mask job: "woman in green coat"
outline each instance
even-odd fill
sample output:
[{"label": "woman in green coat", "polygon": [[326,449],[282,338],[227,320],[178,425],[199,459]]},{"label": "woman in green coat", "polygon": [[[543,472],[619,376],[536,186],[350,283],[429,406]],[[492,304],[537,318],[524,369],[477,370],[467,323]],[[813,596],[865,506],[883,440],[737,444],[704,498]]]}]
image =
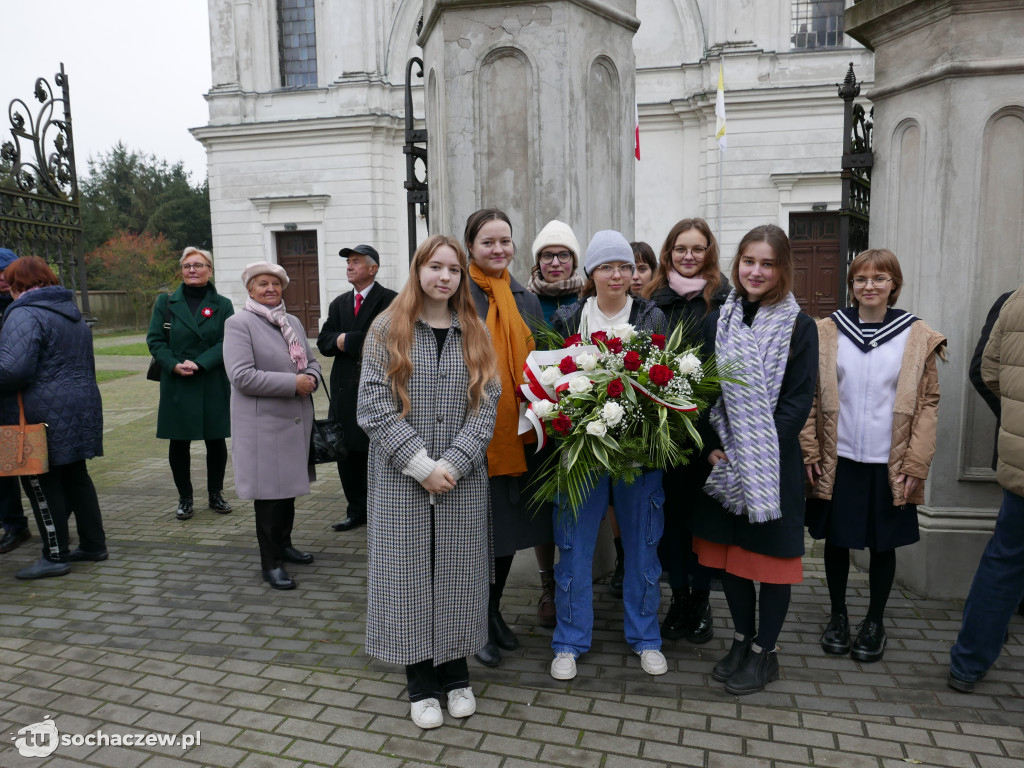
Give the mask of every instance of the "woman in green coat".
[{"label": "woman in green coat", "polygon": [[170,440],[169,461],[179,498],[176,516],[180,521],[193,517],[193,491],[190,474],[190,444],[192,440],[204,439],[207,449],[207,486],[210,507],[222,515],[233,511],[222,494],[227,458],[226,438],[230,435],[230,386],[224,369],[222,351],[225,320],[234,313],[231,301],[219,295],[210,280],[213,272],[212,255],[207,251],[188,246],[180,259],[183,283],[174,293],[158,296],[147,335],[149,349],[161,368],[157,438]]}]

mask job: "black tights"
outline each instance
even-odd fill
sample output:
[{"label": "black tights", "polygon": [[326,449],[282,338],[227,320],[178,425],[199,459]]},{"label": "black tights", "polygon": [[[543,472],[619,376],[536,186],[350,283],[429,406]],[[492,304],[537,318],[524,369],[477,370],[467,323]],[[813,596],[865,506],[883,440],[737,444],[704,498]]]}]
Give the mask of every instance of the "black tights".
[{"label": "black tights", "polygon": [[494,571],[495,569],[494,583],[489,586],[489,599],[496,606],[499,604],[513,563],[514,555],[494,557]]},{"label": "black tights", "polygon": [[[168,456],[174,482],[180,498],[193,498],[190,468],[190,449],[191,441],[171,439]],[[207,492],[211,494],[222,491],[227,461],[226,439],[218,439],[206,440]]]},{"label": "black tights", "polygon": [[[871,548],[869,570],[869,606],[866,618],[881,623],[883,619],[885,609],[894,581],[896,564],[895,549],[879,553]],[[832,614],[847,614],[846,597],[850,563],[849,549],[832,545],[826,541],[824,552],[824,560]]]},{"label": "black tights", "polygon": [[758,605],[758,597],[753,581],[726,572],[722,577],[722,584],[732,617],[736,632],[746,637],[757,635],[757,643],[760,647],[769,651],[774,650],[788,611],[791,593],[791,584],[778,584],[760,583],[759,627],[756,622]]}]

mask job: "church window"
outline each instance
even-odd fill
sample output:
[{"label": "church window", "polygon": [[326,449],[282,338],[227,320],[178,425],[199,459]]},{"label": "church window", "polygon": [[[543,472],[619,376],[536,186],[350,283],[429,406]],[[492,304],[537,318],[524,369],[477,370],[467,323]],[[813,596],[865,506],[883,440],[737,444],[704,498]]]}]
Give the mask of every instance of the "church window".
[{"label": "church window", "polygon": [[305,87],[317,85],[316,43],[314,0],[278,0],[278,45],[281,81],[282,87]]},{"label": "church window", "polygon": [[792,0],[792,24],[791,49],[809,49],[839,47],[843,45],[843,19],[845,4],[844,0]]}]

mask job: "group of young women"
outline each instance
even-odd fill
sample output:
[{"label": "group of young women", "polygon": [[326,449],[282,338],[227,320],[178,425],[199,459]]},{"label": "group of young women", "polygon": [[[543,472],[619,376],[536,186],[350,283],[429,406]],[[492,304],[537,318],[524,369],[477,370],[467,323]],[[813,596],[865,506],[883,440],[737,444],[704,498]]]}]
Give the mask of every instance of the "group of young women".
[{"label": "group of young women", "polygon": [[[533,547],[541,575],[538,623],[553,627],[551,675],[560,681],[576,677],[578,659],[591,648],[593,625],[592,565],[600,520],[612,513],[618,562],[611,586],[621,589],[626,640],[649,675],[668,671],[661,638],[708,642],[714,633],[709,600],[712,581],[720,578],[733,623],[733,643],[711,673],[734,695],[759,691],[778,676],[777,641],[788,611],[791,585],[801,581],[806,509],[813,536],[824,538],[832,613],[822,637],[822,649],[867,661],[880,659],[886,642],[881,616],[894,578],[895,548],[918,540],[916,511],[934,449],[938,389],[935,357],[944,355],[945,339],[912,315],[892,308],[903,286],[899,263],[888,250],[865,251],[848,268],[852,306],[816,322],[801,312],[792,291],[793,261],[786,233],[773,224],[755,227],[740,240],[729,279],[720,273],[718,243],[703,219],[683,219],[670,230],[657,260],[649,247],[609,230],[596,233],[584,253],[570,227],[556,220],[543,227],[533,244],[534,265],[526,288],[507,269],[515,253],[511,222],[499,209],[484,209],[468,217],[463,244],[445,235],[428,238],[416,251],[407,284],[389,310],[375,322],[365,343],[358,418],[371,443],[367,651],[376,658],[406,666],[412,720],[423,729],[443,724],[442,699],[454,718],[475,712],[467,656],[492,666],[519,643],[500,613],[502,593],[515,551]],[[734,373],[700,425],[704,445],[684,467],[648,468],[631,486],[599,476],[579,509],[533,504],[531,482],[544,454],[518,433],[517,384],[541,322],[566,336],[629,325],[668,334],[681,324],[692,340]],[[850,548],[871,549],[871,605],[852,645],[845,596]],[[661,569],[667,569],[673,601],[659,629]]]}]

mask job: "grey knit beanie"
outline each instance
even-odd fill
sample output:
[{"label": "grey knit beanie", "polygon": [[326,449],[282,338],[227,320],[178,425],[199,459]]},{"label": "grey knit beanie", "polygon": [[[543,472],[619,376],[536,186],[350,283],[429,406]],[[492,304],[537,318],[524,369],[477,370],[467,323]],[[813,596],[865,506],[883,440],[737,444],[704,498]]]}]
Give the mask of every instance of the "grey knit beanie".
[{"label": "grey knit beanie", "polygon": [[604,230],[596,233],[587,248],[585,259],[584,268],[587,277],[591,277],[595,268],[603,264],[613,262],[623,262],[635,265],[635,259],[632,249],[627,240],[621,233],[613,230]]}]

